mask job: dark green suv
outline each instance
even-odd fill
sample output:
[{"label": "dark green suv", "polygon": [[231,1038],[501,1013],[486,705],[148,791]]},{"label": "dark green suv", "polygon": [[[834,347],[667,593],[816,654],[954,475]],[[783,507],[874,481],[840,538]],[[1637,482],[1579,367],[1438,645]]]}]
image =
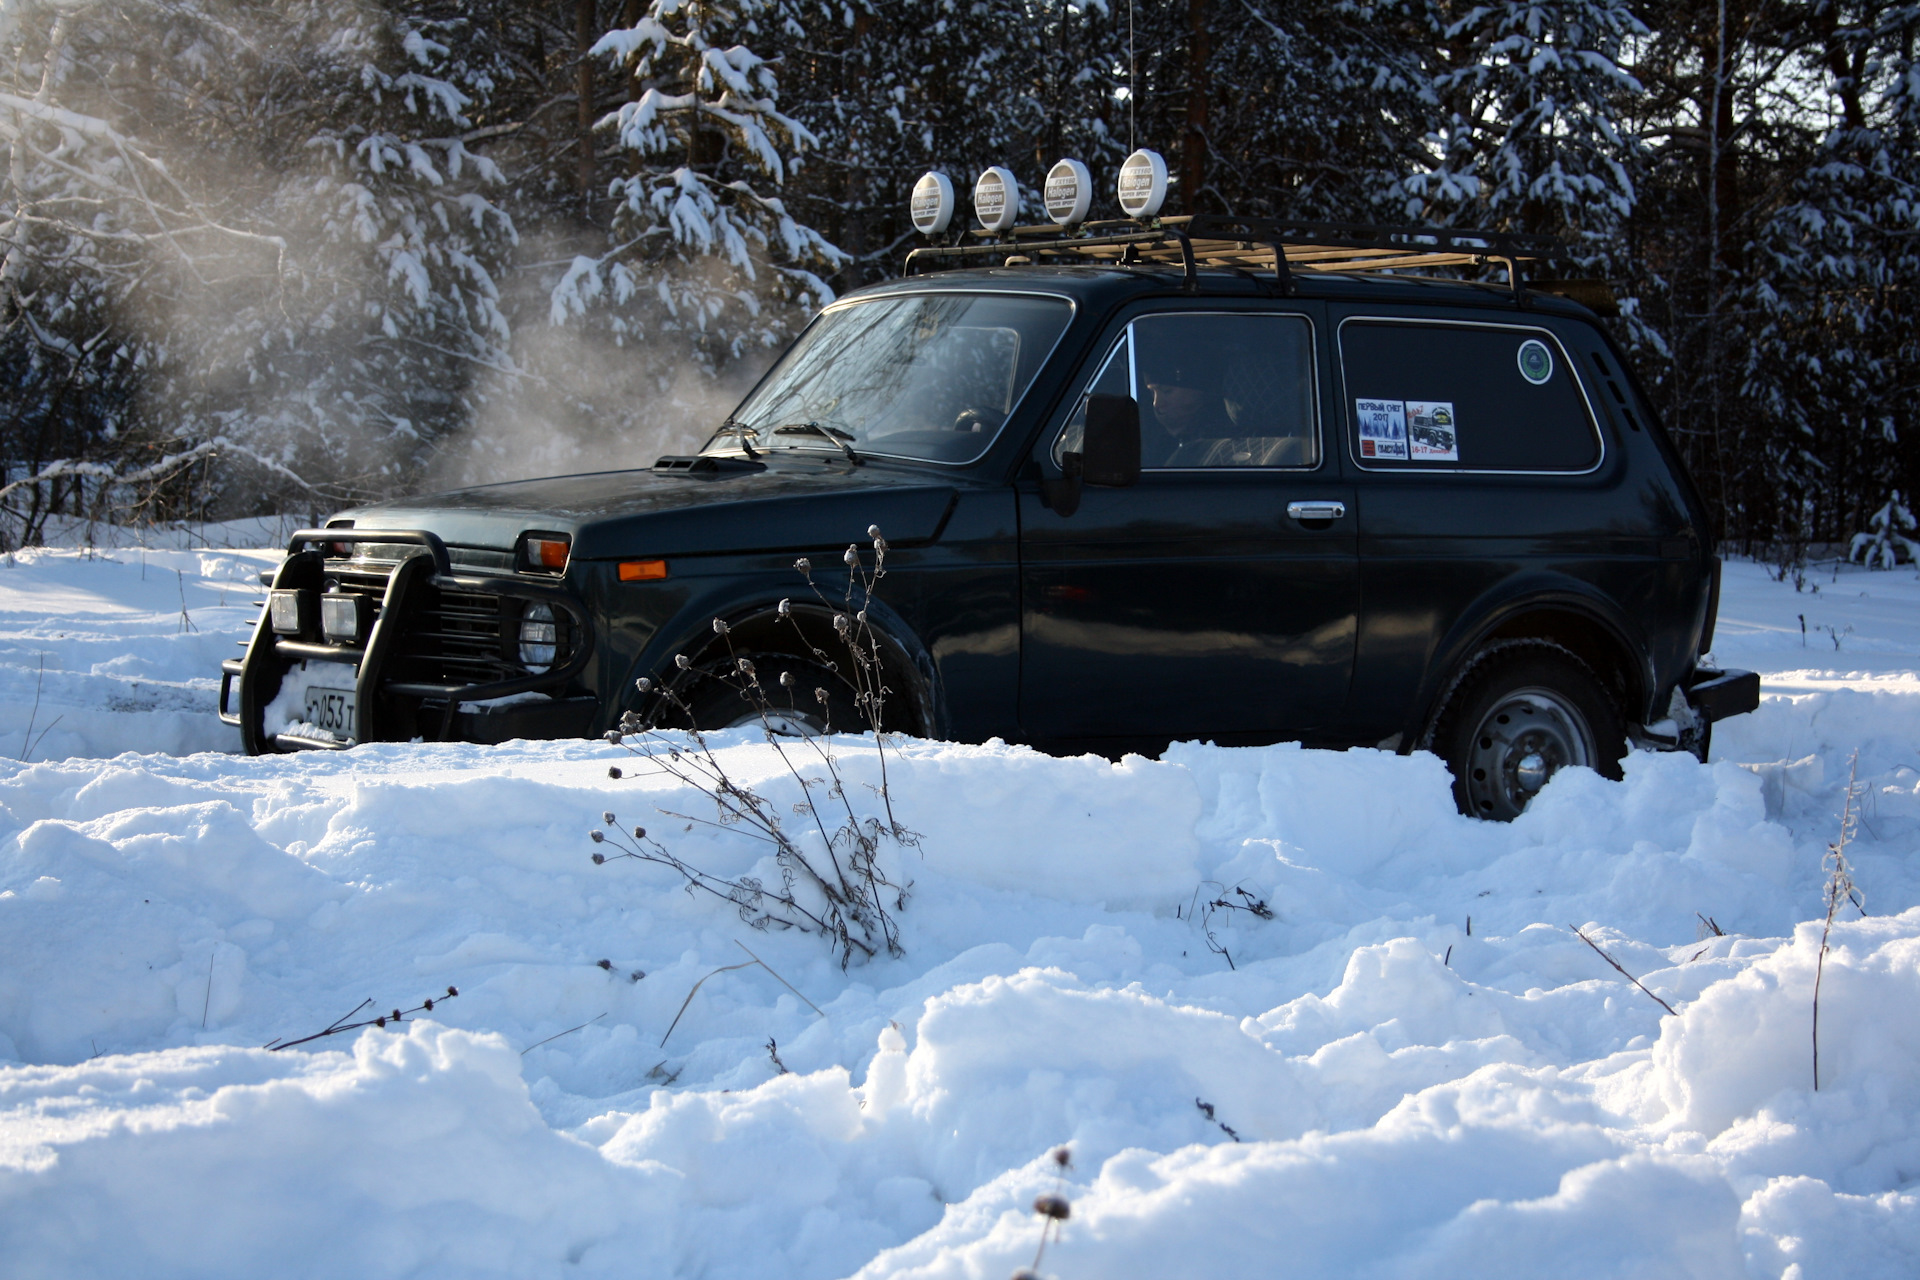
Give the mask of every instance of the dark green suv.
[{"label": "dark green suv", "polygon": [[[1026,741],[1050,751],[1156,751],[1173,739],[1434,749],[1451,765],[1464,811],[1510,818],[1560,766],[1582,763],[1615,777],[1628,745],[1705,752],[1711,722],[1757,706],[1757,676],[1707,670],[1719,575],[1702,505],[1616,347],[1571,285],[1522,283],[1545,250],[1492,233],[1327,229],[1213,218],[1014,235],[1010,240],[914,254],[908,277],[847,296],[820,314],[695,457],[663,458],[652,468],[495,485],[359,508],[295,537],[245,659],[227,663],[220,706],[251,752],[347,746],[359,741],[591,736],[683,706],[715,728],[749,713],[716,671],[723,653],[794,672],[802,689],[835,685],[819,661],[840,607],[805,590],[795,560],[832,565],[877,527],[890,545],[885,586],[867,611],[889,690],[886,728],[939,738]],[[1495,284],[1393,275],[1393,271],[1495,262],[1506,272]],[[789,728],[816,727],[827,713],[804,699],[782,713]]]}]

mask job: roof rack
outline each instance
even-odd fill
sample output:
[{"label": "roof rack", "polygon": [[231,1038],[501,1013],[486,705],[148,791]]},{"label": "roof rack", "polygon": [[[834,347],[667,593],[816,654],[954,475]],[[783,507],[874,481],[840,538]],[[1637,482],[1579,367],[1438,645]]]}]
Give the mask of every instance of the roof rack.
[{"label": "roof rack", "polygon": [[1570,260],[1568,249],[1555,238],[1481,229],[1313,223],[1204,214],[1157,219],[1151,224],[1127,220],[1086,223],[1067,236],[1055,225],[1016,227],[1002,237],[974,230],[983,242],[917,248],[906,257],[905,274],[936,265],[997,265],[1051,261],[1125,265],[1153,263],[1182,266],[1187,288],[1195,288],[1200,266],[1272,271],[1282,292],[1290,292],[1295,272],[1350,275],[1497,264],[1506,267],[1509,288],[1519,300],[1524,291],[1523,267],[1529,263]]}]

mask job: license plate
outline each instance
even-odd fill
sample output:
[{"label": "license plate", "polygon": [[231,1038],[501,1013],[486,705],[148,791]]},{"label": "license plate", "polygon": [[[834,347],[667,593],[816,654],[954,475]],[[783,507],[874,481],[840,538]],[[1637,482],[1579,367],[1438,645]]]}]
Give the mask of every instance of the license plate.
[{"label": "license plate", "polygon": [[316,727],[341,737],[351,737],[353,733],[353,717],[356,695],[352,692],[311,686],[306,692],[306,720]]}]

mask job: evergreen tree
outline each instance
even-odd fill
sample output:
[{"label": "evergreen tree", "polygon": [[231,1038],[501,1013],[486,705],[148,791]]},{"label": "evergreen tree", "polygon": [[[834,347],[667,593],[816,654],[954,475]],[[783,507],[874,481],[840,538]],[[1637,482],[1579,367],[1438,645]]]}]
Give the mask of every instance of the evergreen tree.
[{"label": "evergreen tree", "polygon": [[[27,3],[13,9],[0,101],[0,137],[10,150],[0,212],[6,249],[0,264],[0,361],[34,391],[16,403],[4,427],[7,455],[34,470],[92,471],[93,488],[53,480],[14,491],[41,505],[113,497],[110,476],[132,469],[150,476],[158,459],[224,456],[230,507],[293,501],[314,507],[403,484],[469,411],[470,366],[496,361],[506,332],[492,279],[514,230],[483,193],[497,174],[463,145],[469,91],[440,72],[460,26],[307,2],[266,5],[208,0],[139,0],[115,5]],[[219,484],[196,486],[192,502],[218,499]]]},{"label": "evergreen tree", "polygon": [[1915,541],[1916,519],[1905,504],[1900,490],[1894,489],[1886,501],[1870,519],[1868,529],[1855,535],[1849,546],[1849,559],[1876,568],[1892,569],[1903,557],[1909,564],[1920,564],[1920,541]]},{"label": "evergreen tree", "polygon": [[1623,121],[1624,108],[1642,87],[1621,65],[1624,49],[1647,30],[1621,0],[1503,0],[1473,6],[1456,18],[1453,5],[1430,2],[1424,10],[1435,126],[1422,142],[1434,159],[1401,179],[1405,216],[1412,221],[1453,222],[1564,236],[1603,275],[1608,259],[1618,259],[1619,229],[1634,207],[1635,193],[1631,174],[1638,142]]},{"label": "evergreen tree", "polygon": [[[607,187],[614,204],[606,253],[576,258],[552,293],[552,315],[556,322],[598,310],[619,344],[664,339],[669,361],[690,360],[710,375],[751,354],[776,349],[814,309],[835,296],[819,272],[837,267],[844,255],[820,234],[796,220],[775,193],[816,137],[804,124],[780,111],[777,74],[743,41],[771,35],[775,12],[767,0],[654,0],[634,24],[607,33],[590,52],[611,59],[638,92],[598,123],[612,137],[625,168]],[[672,386],[671,370],[662,365],[662,390]]]}]

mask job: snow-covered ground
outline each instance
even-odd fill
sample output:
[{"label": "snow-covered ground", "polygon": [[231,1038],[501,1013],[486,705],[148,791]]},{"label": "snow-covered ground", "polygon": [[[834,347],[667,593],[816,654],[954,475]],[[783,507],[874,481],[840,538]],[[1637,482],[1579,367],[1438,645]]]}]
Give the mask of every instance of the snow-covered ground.
[{"label": "snow-covered ground", "polygon": [[[1817,595],[1730,563],[1715,656],[1765,674],[1764,707],[1716,729],[1715,762],[1636,755],[1621,784],[1569,771],[1510,827],[1459,818],[1432,757],[1181,746],[1159,761],[1054,760],[1004,745],[903,744],[889,762],[895,807],[922,844],[887,865],[914,889],[899,919],[905,955],[842,969],[817,937],[757,932],[659,867],[589,858],[605,810],[713,872],[778,878],[746,835],[664,819],[702,801],[607,743],[400,747],[245,761],[212,715],[218,661],[247,633],[262,552],[23,551],[0,565],[0,754],[31,761],[0,765],[1,1252],[7,1276],[368,1276],[1003,1277],[1032,1262],[1041,1231],[1030,1202],[1058,1185],[1073,1213],[1039,1267],[1048,1276],[1912,1276],[1920,1261],[1920,588],[1913,572],[1819,574]],[[1852,862],[1869,916],[1842,910],[1821,982],[1819,1092],[1809,1045],[1826,851],[1856,748],[1864,794]],[[317,1032],[355,1007],[408,1009],[452,986],[461,994],[401,1023],[271,1053],[255,1046]],[[726,765],[786,806],[799,798],[767,749],[739,737]],[[840,763],[857,781],[876,778],[872,744],[842,740]],[[1271,920],[1206,905],[1242,890],[1272,906]],[[1577,924],[1651,991],[1638,991],[1568,928]]]}]

